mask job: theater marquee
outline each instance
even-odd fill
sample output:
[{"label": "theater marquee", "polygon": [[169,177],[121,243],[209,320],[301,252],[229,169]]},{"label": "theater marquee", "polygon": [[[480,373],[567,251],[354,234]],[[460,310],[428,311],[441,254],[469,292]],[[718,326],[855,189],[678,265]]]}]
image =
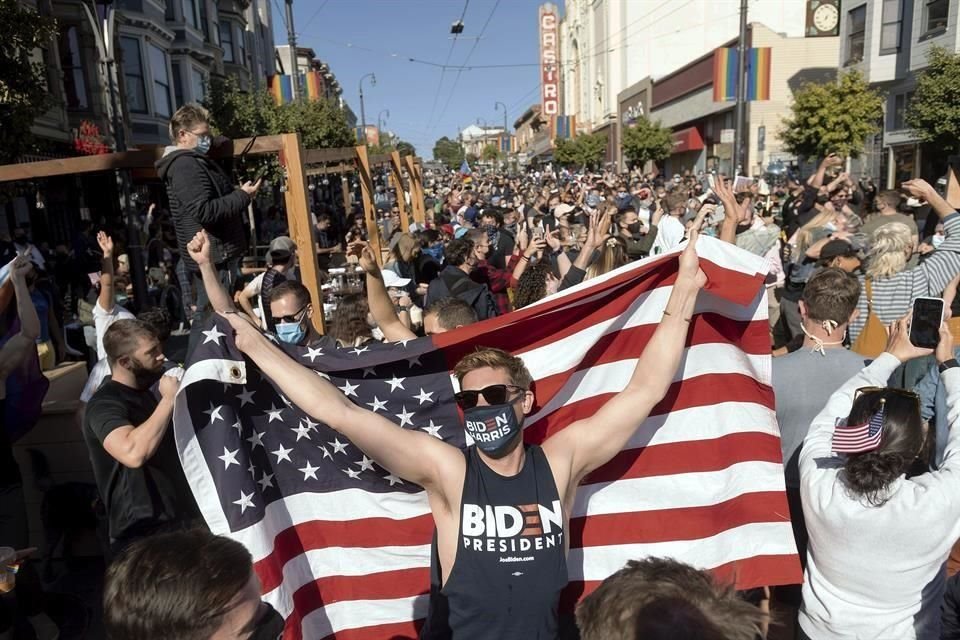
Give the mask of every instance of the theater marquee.
[{"label": "theater marquee", "polygon": [[557,116],[560,112],[560,80],[559,57],[559,22],[556,4],[548,3],[540,6],[539,21],[541,74],[541,111],[544,116]]}]

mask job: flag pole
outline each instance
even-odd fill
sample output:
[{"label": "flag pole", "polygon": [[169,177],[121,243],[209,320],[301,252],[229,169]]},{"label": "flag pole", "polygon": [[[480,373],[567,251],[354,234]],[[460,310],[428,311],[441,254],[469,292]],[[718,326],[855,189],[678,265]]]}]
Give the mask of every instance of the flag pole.
[{"label": "flag pole", "polygon": [[735,119],[735,136],[732,160],[734,175],[746,174],[744,152],[747,136],[745,117],[746,105],[746,84],[745,79],[747,48],[746,44],[748,19],[748,0],[741,0],[740,7],[740,30],[738,44]]}]

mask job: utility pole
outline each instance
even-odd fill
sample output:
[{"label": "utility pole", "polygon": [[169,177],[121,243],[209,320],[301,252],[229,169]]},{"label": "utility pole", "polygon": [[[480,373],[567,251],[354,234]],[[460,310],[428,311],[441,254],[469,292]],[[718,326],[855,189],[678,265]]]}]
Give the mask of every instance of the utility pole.
[{"label": "utility pole", "polygon": [[263,48],[261,42],[260,21],[260,17],[258,0],[253,0],[251,6],[253,39],[255,51],[253,69],[253,86],[255,90],[259,91],[264,81],[266,75],[273,75],[268,73],[265,62],[261,58]]},{"label": "utility pole", "polygon": [[294,102],[300,100],[299,74],[298,59],[296,43],[296,38],[294,26],[293,0],[286,0],[286,20],[288,43],[290,51],[290,60],[291,88]]},{"label": "utility pole", "polygon": [[368,73],[361,77],[359,84],[359,94],[361,114],[361,126],[362,128],[361,133],[363,144],[367,143],[365,110],[363,88],[363,82],[367,77],[371,77],[371,86],[376,86],[376,78],[374,73]]},{"label": "utility pole", "polygon": [[745,77],[747,48],[746,44],[748,19],[748,0],[741,0],[740,7],[740,30],[738,44],[735,120],[735,136],[732,160],[734,176],[746,172],[744,153],[745,144],[748,137],[747,125],[745,121],[746,109],[746,86]]}]

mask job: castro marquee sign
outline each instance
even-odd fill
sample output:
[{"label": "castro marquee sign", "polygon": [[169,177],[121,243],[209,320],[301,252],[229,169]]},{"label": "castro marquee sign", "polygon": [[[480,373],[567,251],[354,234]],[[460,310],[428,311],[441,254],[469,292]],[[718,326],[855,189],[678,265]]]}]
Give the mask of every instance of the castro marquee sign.
[{"label": "castro marquee sign", "polygon": [[541,113],[545,116],[555,116],[560,114],[560,87],[558,15],[556,6],[551,3],[541,5],[539,15],[541,78]]}]

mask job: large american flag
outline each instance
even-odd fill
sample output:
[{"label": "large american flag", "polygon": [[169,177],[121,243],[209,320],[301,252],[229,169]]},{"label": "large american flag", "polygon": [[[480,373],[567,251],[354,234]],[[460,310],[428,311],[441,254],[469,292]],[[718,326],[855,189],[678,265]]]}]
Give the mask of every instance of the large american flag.
[{"label": "large american flag", "polygon": [[[185,375],[175,406],[174,425],[182,463],[210,529],[242,542],[253,555],[265,598],[287,619],[286,638],[382,639],[414,637],[427,608],[432,518],[423,490],[387,472],[341,435],[295,408],[232,344],[229,327],[220,321],[208,330]],[[588,477],[580,488],[570,522],[569,584],[563,605],[568,607],[631,559],[666,555],[707,569],[740,588],[801,582],[801,575],[788,514],[772,388],[763,260],[725,243],[701,237],[698,248],[710,284],[699,297],[683,363],[668,394],[617,457]],[[383,414],[404,429],[418,429],[463,448],[466,436],[453,401],[455,381],[449,372],[462,355],[480,345],[501,347],[521,356],[534,376],[537,405],[526,423],[525,440],[538,443],[579,418],[590,415],[625,386],[664,309],[678,270],[676,252],[634,264],[507,316],[429,338],[343,350],[289,349],[289,355],[328,379],[357,404]]]}]

